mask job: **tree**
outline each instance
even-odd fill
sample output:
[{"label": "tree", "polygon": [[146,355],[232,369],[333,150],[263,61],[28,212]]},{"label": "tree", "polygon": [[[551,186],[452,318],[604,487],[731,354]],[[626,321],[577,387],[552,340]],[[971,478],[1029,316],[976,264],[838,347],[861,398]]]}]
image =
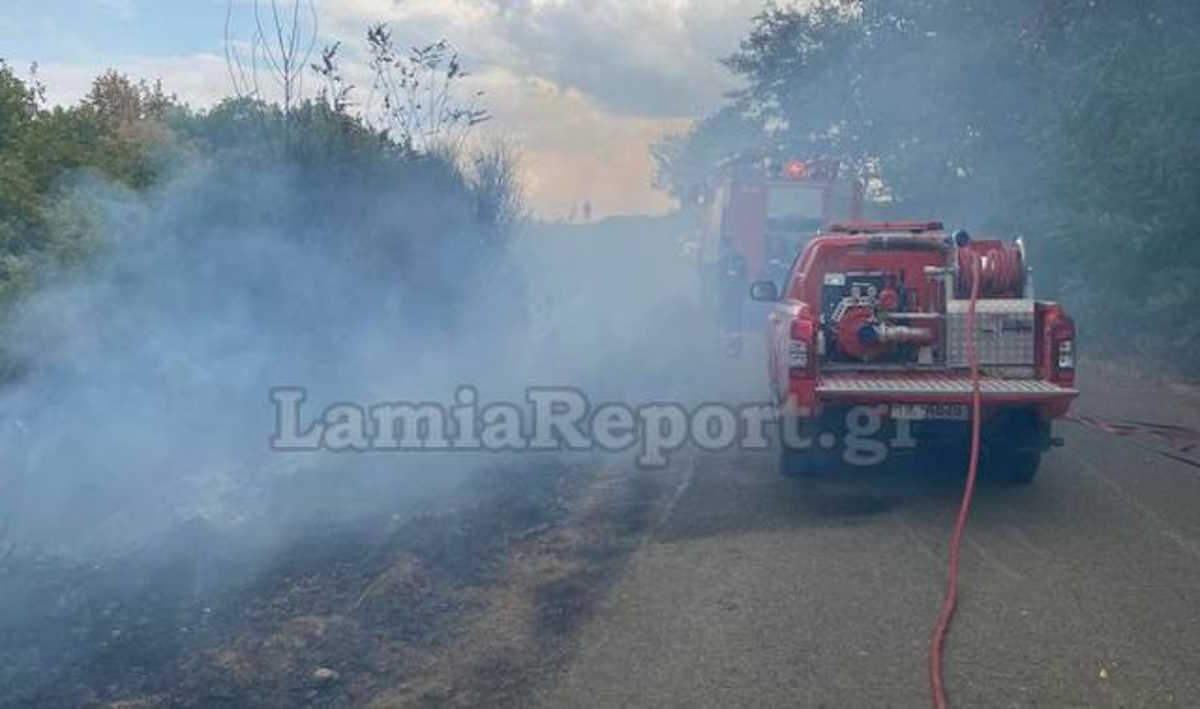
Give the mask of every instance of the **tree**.
[{"label": "tree", "polygon": [[232,38],[234,0],[227,0],[225,31],[225,57],[232,86],[237,97],[266,101],[267,84],[273,85],[278,95],[284,116],[304,100],[303,79],[316,45],[319,30],[316,9],[312,0],[282,0],[252,0],[253,28],[248,52]]},{"label": "tree", "polygon": [[35,117],[39,109],[39,87],[28,85],[18,77],[4,60],[0,59],[0,152],[11,149],[15,141]]},{"label": "tree", "polygon": [[15,258],[28,247],[29,231],[40,224],[38,187],[35,176],[25,162],[22,144],[39,110],[37,92],[19,78],[6,63],[0,61],[0,302],[19,277],[20,265]]},{"label": "tree", "polygon": [[724,159],[741,150],[756,147],[763,139],[762,128],[746,115],[744,107],[739,104],[724,107],[699,121],[687,133],[666,135],[651,146],[651,156],[655,166],[654,185],[682,202],[690,201],[696,188],[712,175],[714,167]]}]

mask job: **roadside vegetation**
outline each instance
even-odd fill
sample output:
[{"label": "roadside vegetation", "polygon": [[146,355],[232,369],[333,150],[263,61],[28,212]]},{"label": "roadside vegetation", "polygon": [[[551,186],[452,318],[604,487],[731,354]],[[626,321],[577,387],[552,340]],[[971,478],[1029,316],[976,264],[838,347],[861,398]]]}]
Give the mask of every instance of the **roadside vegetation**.
[{"label": "roadside vegetation", "polygon": [[1200,309],[1200,206],[1195,197],[1200,186],[1200,52],[1200,5],[1182,0],[1119,3],[1076,0],[963,3],[953,0],[820,0],[807,4],[772,3],[755,19],[753,29],[725,63],[745,84],[728,102],[685,134],[668,137],[654,147],[660,185],[685,201],[721,160],[737,152],[840,158],[872,187],[875,216],[939,217],[951,224],[1006,235],[1023,234],[1031,246],[1040,294],[1061,296],[1078,316],[1086,349],[1121,355],[1146,356],[1192,375],[1200,374],[1196,358],[1178,356],[1200,346],[1200,322],[1189,315]]},{"label": "roadside vegetation", "polygon": [[[196,250],[215,246],[232,231],[266,228],[300,252],[319,253],[334,260],[329,265],[392,284],[412,320],[449,329],[473,274],[504,267],[504,251],[524,214],[516,150],[504,142],[466,144],[469,130],[489,117],[472,96],[462,97],[456,86],[465,73],[452,47],[443,42],[401,53],[382,25],[370,28],[367,38],[376,85],[368,96],[380,106],[371,112],[355,109],[356,93],[342,81],[337,63],[339,44],[323,50],[304,69],[321,90],[302,98],[292,67],[305,57],[290,57],[283,73],[260,76],[231,55],[232,95],[209,109],[196,109],[181,102],[160,83],[134,79],[110,69],[95,79],[89,93],[75,106],[50,106],[34,66],[27,74],[0,60],[0,323],[11,320],[20,303],[56,284],[79,280],[126,234],[148,227],[164,193],[190,177],[210,189],[197,192],[194,216],[208,224],[176,221],[164,240],[189,240]],[[12,378],[39,357],[37,352],[15,352],[10,342],[0,338],[0,381]],[[269,100],[255,87],[274,81],[282,99]],[[288,188],[273,196],[265,186],[277,180]],[[437,92],[433,109],[420,103],[428,91]],[[216,188],[242,184],[244,191]]]},{"label": "roadside vegetation", "polygon": [[[115,530],[109,550],[141,542],[172,523],[152,521],[173,505],[189,506],[186,478],[210,466],[227,470],[262,453],[262,438],[245,436],[268,388],[289,381],[358,392],[408,379],[428,384],[442,363],[480,339],[498,347],[501,323],[519,322],[523,307],[508,248],[525,215],[516,150],[507,143],[467,139],[488,114],[460,85],[466,72],[449,43],[401,50],[382,24],[363,32],[373,85],[358,92],[341,80],[338,44],[306,53],[303,48],[314,28],[298,14],[278,28],[255,29],[253,58],[240,56],[229,41],[230,97],[202,110],[183,103],[161,84],[105,70],[74,106],[50,105],[37,72],[0,61],[0,445],[0,566],[17,551],[80,545]],[[269,50],[267,36],[296,37]],[[210,481],[196,489],[218,496],[221,486]],[[485,297],[491,318],[478,315]]]}]

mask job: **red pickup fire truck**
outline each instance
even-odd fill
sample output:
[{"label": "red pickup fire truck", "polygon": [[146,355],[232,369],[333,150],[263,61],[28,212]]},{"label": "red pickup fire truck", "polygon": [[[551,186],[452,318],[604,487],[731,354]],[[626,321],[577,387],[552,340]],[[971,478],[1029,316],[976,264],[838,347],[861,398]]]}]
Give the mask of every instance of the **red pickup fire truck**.
[{"label": "red pickup fire truck", "polygon": [[[967,442],[973,385],[969,370],[968,338],[974,338],[983,404],[981,474],[1019,484],[1033,481],[1043,452],[1053,445],[1050,420],[1065,415],[1075,396],[1075,327],[1059,303],[1034,300],[1022,241],[973,240],[962,230],[949,235],[938,222],[858,222],[835,226],[811,239],[793,264],[781,290],[774,281],[762,280],[751,285],[751,299],[771,303],[767,336],[770,384],[780,411],[781,468],[786,475],[801,476],[830,471],[846,464],[877,465],[893,453],[919,452],[932,446],[947,452]],[[974,334],[968,331],[971,286],[976,267],[978,279]]]},{"label": "red pickup fire truck", "polygon": [[744,333],[756,317],[747,310],[746,290],[751,282],[772,279],[779,285],[802,245],[818,231],[829,228],[836,220],[859,220],[863,202],[863,189],[860,180],[844,175],[840,161],[827,159],[784,160],[758,155],[740,155],[723,162],[718,171],[702,188],[699,251],[701,278],[708,301],[713,305],[723,346],[732,355],[740,352]]}]

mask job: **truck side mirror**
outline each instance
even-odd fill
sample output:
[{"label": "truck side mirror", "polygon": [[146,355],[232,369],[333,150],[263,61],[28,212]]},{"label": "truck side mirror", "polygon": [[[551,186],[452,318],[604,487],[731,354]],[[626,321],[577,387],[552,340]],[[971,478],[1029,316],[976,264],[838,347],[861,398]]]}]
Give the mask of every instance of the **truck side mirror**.
[{"label": "truck side mirror", "polygon": [[750,288],[750,296],[752,300],[762,302],[775,302],[779,300],[779,289],[773,281],[765,280],[754,282]]}]

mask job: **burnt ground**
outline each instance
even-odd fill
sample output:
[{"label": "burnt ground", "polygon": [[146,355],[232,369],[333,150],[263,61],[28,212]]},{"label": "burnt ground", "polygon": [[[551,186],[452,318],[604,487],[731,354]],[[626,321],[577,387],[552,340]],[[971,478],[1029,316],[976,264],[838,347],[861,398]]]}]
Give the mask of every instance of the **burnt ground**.
[{"label": "burnt ground", "polygon": [[571,635],[650,524],[662,490],[659,477],[627,474],[597,465],[541,461],[531,465],[485,471],[469,481],[473,502],[456,510],[404,519],[376,515],[348,522],[311,524],[281,547],[249,554],[250,541],[193,522],[156,547],[102,563],[72,565],[56,558],[13,555],[0,568],[5,614],[0,620],[0,705],[160,707],[165,706],[516,706],[525,702],[546,659],[564,656]]}]

